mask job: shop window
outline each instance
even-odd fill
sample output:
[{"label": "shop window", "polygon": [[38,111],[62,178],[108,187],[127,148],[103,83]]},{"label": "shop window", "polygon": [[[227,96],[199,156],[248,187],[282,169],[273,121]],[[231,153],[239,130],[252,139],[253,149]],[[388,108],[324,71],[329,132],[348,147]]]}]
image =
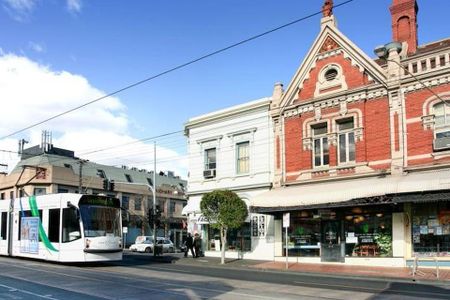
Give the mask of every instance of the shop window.
[{"label": "shop window", "polygon": [[327,123],[321,123],[312,127],[313,141],[313,163],[314,167],[328,166],[329,162],[329,148],[328,139],[326,135],[327,133]]},{"label": "shop window", "polygon": [[[251,251],[251,232],[250,223],[245,223],[238,229],[234,229],[228,230],[227,235],[227,246],[226,251]],[[218,250],[216,243],[220,243],[220,234],[218,229],[215,229],[208,225],[208,233],[211,241],[208,246],[210,250]]]},{"label": "shop window", "polygon": [[431,256],[450,256],[450,202],[435,202],[437,203],[416,204],[413,206],[412,219],[412,233],[413,249],[414,255]]},{"label": "shop window", "polygon": [[355,161],[355,141],[354,126],[354,122],[353,118],[349,118],[351,119],[346,119],[337,121],[338,137],[338,160],[340,164],[350,163]]},{"label": "shop window", "polygon": [[346,242],[345,252],[346,256],[377,256],[388,257],[392,256],[392,213],[383,211],[372,210],[365,208],[356,207],[348,211],[345,212],[344,222],[345,234],[345,244]]},{"label": "shop window", "polygon": [[[290,226],[288,229],[288,255],[293,256],[316,257],[320,256],[321,227],[320,220],[317,216],[317,212],[310,210],[306,211],[291,212],[290,217]],[[285,241],[285,232],[283,229],[283,241]],[[283,253],[287,253],[284,250]]]},{"label": "shop window", "polygon": [[249,162],[250,164],[249,144],[248,140],[247,142],[238,143],[236,146],[236,156],[237,174],[242,174],[249,173],[250,169]]}]

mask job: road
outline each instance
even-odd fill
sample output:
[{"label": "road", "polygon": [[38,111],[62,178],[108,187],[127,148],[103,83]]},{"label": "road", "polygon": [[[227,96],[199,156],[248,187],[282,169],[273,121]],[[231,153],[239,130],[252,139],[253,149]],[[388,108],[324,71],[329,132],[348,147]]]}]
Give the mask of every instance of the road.
[{"label": "road", "polygon": [[206,259],[194,260],[190,258],[184,259],[178,254],[174,264],[152,259],[148,254],[126,254],[122,262],[81,265],[64,265],[28,260],[0,257],[0,299],[350,299],[354,300],[363,299],[450,299],[450,285],[422,284],[411,282],[349,278],[285,272],[274,272],[255,270],[244,265],[226,268],[205,263]]}]

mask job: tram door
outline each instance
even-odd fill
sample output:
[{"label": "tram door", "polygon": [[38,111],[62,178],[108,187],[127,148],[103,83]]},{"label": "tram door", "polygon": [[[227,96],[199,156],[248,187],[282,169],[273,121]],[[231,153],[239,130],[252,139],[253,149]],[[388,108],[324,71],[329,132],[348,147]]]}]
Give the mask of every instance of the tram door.
[{"label": "tram door", "polygon": [[341,243],[345,242],[342,238],[342,234],[341,221],[333,220],[322,220],[321,233],[322,238],[321,245],[321,261],[326,262],[343,262],[344,257],[343,257],[341,249]]}]

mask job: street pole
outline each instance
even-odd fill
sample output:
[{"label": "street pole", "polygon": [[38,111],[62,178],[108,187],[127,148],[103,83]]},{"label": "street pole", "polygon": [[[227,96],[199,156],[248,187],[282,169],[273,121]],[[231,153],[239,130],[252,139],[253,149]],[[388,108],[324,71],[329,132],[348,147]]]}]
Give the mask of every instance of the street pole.
[{"label": "street pole", "polygon": [[154,161],[153,180],[153,211],[152,209],[153,217],[153,255],[156,256],[156,247],[157,243],[156,230],[156,224],[155,220],[156,214],[155,216],[156,210],[156,141],[154,141]]}]

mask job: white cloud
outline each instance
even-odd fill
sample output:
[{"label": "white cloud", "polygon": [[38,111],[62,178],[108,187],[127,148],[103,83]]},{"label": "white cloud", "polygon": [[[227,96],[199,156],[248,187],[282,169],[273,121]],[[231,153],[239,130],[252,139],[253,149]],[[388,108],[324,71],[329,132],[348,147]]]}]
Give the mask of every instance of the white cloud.
[{"label": "white cloud", "polygon": [[8,13],[12,18],[18,21],[26,21],[30,15],[34,10],[36,5],[39,0],[2,0],[3,4],[3,7]]},{"label": "white cloud", "polygon": [[45,50],[45,46],[43,44],[32,42],[30,40],[29,45],[29,47],[34,51],[38,53],[43,53],[47,50]]},{"label": "white cloud", "polygon": [[[110,97],[94,103],[26,131],[13,137],[0,140],[0,149],[12,151],[17,151],[18,139],[23,138],[30,140],[29,146],[40,144],[41,130],[50,130],[53,134],[53,144],[57,147],[74,150],[76,155],[102,164],[113,165],[126,165],[149,169],[153,169],[153,145],[137,142],[125,147],[113,148],[108,151],[86,154],[89,150],[109,147],[137,141],[130,134],[130,122],[125,105],[116,97]],[[2,117],[0,121],[0,137],[11,133],[105,95],[103,91],[93,87],[85,77],[64,71],[56,71],[47,66],[34,62],[26,57],[13,54],[2,54],[0,58],[0,102],[2,110]],[[187,168],[186,161],[177,159],[178,155],[175,151],[159,146],[157,152],[158,170],[172,170],[181,175],[185,176]],[[17,162],[17,155],[7,152],[0,152],[0,164],[7,162],[10,171]]]},{"label": "white cloud", "polygon": [[82,8],[82,1],[80,0],[67,0],[67,10],[71,13],[80,13]]}]

